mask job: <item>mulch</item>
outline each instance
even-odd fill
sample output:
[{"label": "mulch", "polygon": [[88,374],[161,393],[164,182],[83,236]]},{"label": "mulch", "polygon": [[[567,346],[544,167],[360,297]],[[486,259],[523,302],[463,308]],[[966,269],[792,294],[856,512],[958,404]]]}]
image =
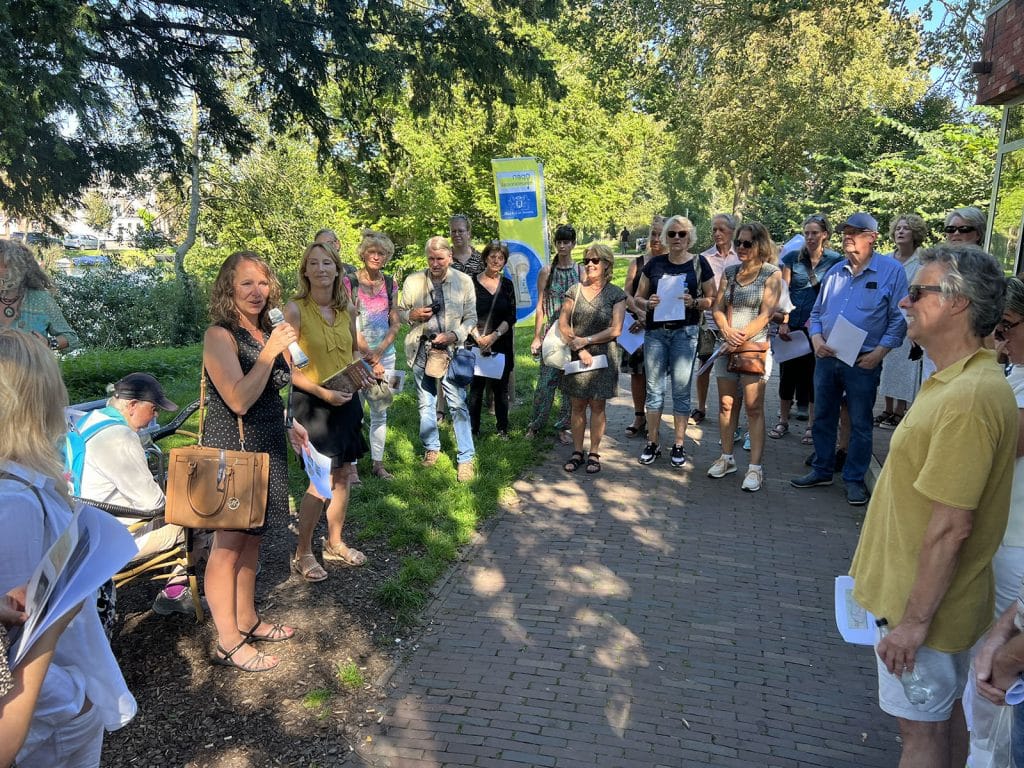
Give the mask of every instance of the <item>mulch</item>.
[{"label": "mulch", "polygon": [[[118,591],[120,626],[111,644],[129,686],[138,701],[139,713],[125,728],[106,736],[102,765],[112,767],[165,766],[233,768],[256,768],[260,766],[330,766],[345,760],[357,728],[375,724],[382,716],[385,692],[374,683],[384,678],[409,641],[408,631],[373,598],[378,587],[398,571],[403,553],[388,550],[384,542],[359,542],[355,525],[346,524],[346,538],[367,555],[368,563],[357,569],[325,564],[330,578],[311,585],[290,572],[288,564],[296,540],[283,520],[273,520],[261,547],[261,572],[257,580],[257,607],[263,617],[299,628],[295,639],[284,643],[262,644],[260,648],[283,658],[277,669],[262,673],[246,673],[209,664],[216,637],[210,617],[197,627],[194,617],[181,615],[159,616],[149,609],[159,587],[154,583],[135,582]],[[351,661],[359,667],[364,684],[353,689],[338,679],[337,668]],[[325,532],[318,529],[314,542]]]}]

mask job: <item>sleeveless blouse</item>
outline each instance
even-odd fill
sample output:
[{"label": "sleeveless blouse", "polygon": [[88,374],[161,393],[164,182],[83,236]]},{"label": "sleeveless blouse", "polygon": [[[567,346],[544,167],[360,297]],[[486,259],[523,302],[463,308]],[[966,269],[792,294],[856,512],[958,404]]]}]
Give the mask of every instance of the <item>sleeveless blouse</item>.
[{"label": "sleeveless blouse", "polygon": [[351,363],[353,359],[353,339],[351,333],[350,316],[347,310],[335,310],[334,324],[330,324],[325,320],[317,304],[308,296],[294,301],[299,310],[300,322],[299,345],[309,358],[311,363],[302,371],[311,379],[320,383]]}]

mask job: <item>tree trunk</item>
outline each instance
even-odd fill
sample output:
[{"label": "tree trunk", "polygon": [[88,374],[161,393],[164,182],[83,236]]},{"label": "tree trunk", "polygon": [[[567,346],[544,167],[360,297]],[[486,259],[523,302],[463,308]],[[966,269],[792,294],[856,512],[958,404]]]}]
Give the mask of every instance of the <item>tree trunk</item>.
[{"label": "tree trunk", "polygon": [[184,266],[184,258],[194,243],[196,236],[201,198],[200,193],[199,119],[199,108],[197,95],[193,94],[192,117],[192,149],[190,165],[191,184],[190,195],[190,203],[187,230],[185,239],[175,250],[174,260],[175,274],[177,279],[182,282],[188,279]]}]

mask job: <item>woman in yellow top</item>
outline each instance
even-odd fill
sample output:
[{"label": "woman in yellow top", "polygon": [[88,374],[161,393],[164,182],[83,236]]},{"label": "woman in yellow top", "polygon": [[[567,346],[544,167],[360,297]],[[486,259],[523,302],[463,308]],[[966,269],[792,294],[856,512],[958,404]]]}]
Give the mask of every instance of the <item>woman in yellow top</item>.
[{"label": "woman in yellow top", "polygon": [[[344,274],[338,255],[320,243],[307,247],[299,268],[299,289],[293,301],[285,306],[285,317],[298,334],[298,344],[310,359],[309,366],[293,371],[293,407],[295,419],[307,427],[310,441],[318,451],[331,459],[332,496],[326,506],[328,536],[322,540],[324,561],[359,567],[367,561],[365,555],[343,543],[342,534],[347,510],[353,463],[367,451],[367,445],[361,431],[362,407],[354,393],[325,388],[322,383],[353,361],[356,311],[342,279]],[[326,504],[311,483],[300,504],[297,549],[290,568],[310,582],[323,581],[328,575],[312,553],[312,535]]]}]

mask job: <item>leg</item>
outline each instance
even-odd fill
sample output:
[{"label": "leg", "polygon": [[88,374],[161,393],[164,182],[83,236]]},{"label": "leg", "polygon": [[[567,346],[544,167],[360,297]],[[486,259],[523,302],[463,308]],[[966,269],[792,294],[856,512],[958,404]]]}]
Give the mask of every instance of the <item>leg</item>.
[{"label": "leg", "polygon": [[469,414],[465,401],[466,395],[466,389],[455,386],[446,376],[442,383],[444,398],[448,405],[457,444],[457,463],[462,464],[472,461],[475,455],[475,451]]},{"label": "leg", "polygon": [[836,372],[837,366],[845,365],[834,358],[823,358],[816,361],[814,380],[814,389],[816,413],[813,425],[813,436],[815,456],[812,466],[817,474],[831,476],[834,472],[836,437],[843,386]]},{"label": "leg", "polygon": [[580,452],[583,450],[583,444],[586,426],[586,410],[588,401],[585,398],[571,398],[571,429],[572,433],[574,450]]},{"label": "leg", "polygon": [[[959,768],[965,764],[965,760],[958,763],[952,762],[951,745],[951,721],[925,722],[907,720],[903,718],[897,718],[902,741],[902,752],[898,768],[951,768],[955,766]],[[962,706],[960,710],[962,720]]]},{"label": "leg", "polygon": [[325,508],[325,501],[318,496],[311,485],[307,490],[300,503],[298,521],[298,532],[295,558],[312,553],[312,538],[315,529]]},{"label": "leg", "polygon": [[533,409],[529,426],[530,430],[536,432],[541,430],[547,422],[558,386],[560,370],[541,364],[539,368],[537,381],[533,401]]},{"label": "leg", "polygon": [[794,395],[798,392],[797,379],[799,374],[798,367],[798,360],[790,360],[780,363],[780,382],[779,386],[780,410],[779,423],[788,426],[790,419],[791,411]]},{"label": "leg", "polygon": [[496,428],[499,433],[507,433],[509,429],[509,407],[511,388],[511,378],[514,372],[514,368],[510,368],[507,360],[502,379],[494,380],[489,380],[493,395],[495,408]]},{"label": "leg", "polygon": [[694,326],[677,329],[670,333],[667,366],[671,382],[673,405],[674,429],[674,445],[684,446],[686,431],[691,410],[690,392],[691,392],[698,335],[698,328]]},{"label": "leg", "polygon": [[634,411],[634,419],[631,425],[627,429],[627,435],[634,436],[645,428],[646,420],[644,416],[646,396],[646,377],[645,373],[635,373],[630,375],[630,385]]},{"label": "leg", "polygon": [[376,403],[371,403],[370,410],[370,424],[369,431],[371,454],[373,465],[372,474],[382,476],[381,472],[387,474],[383,465],[383,461],[387,430],[387,407],[378,407]]},{"label": "leg", "polygon": [[561,402],[558,418],[554,426],[557,431],[562,432],[569,429],[571,417],[571,398],[567,395],[562,387],[564,379],[564,373],[561,371],[556,371],[557,377],[555,382],[556,388],[560,393]]},{"label": "leg", "polygon": [[332,497],[328,503],[326,509],[327,527],[328,531],[327,540],[333,550],[344,553],[350,549],[343,543],[343,529],[346,516],[349,498],[349,483],[352,465],[346,464],[336,469],[332,469],[331,475],[332,481]]},{"label": "leg", "polygon": [[590,453],[600,453],[600,446],[606,427],[606,401],[602,399],[589,399],[590,415]]},{"label": "leg", "polygon": [[647,438],[650,443],[660,444],[660,426],[663,409],[665,382],[669,359],[669,340],[671,332],[663,329],[653,329],[646,334],[644,342],[644,356],[647,375],[646,400],[647,424]]},{"label": "leg", "polygon": [[697,409],[706,413],[707,407],[707,400],[710,386],[710,382],[713,366],[697,377]]},{"label": "leg", "polygon": [[735,426],[739,416],[738,408],[734,410],[734,404],[738,390],[736,380],[732,378],[724,378],[718,377],[717,382],[719,397],[719,424],[722,453],[728,455],[733,453],[733,449]]},{"label": "leg", "polygon": [[750,435],[751,446],[750,463],[757,466],[762,463],[765,440],[765,425],[764,404],[766,384],[760,377],[749,377],[743,376],[743,388],[744,402],[748,416],[748,428]]},{"label": "leg", "polygon": [[420,438],[425,450],[440,451],[440,440],[436,414],[437,400],[436,380],[426,376],[424,370],[413,366],[414,381],[417,389],[418,403],[420,422]]},{"label": "leg", "polygon": [[472,434],[477,435],[479,431],[481,419],[482,405],[484,397],[484,389],[488,380],[481,377],[474,377],[469,389],[467,403],[469,414]]},{"label": "leg", "polygon": [[851,367],[840,364],[847,397],[847,408],[849,413],[850,429],[849,447],[842,474],[845,482],[863,483],[870,462],[872,450],[873,410],[881,369],[867,370],[855,366]]}]

